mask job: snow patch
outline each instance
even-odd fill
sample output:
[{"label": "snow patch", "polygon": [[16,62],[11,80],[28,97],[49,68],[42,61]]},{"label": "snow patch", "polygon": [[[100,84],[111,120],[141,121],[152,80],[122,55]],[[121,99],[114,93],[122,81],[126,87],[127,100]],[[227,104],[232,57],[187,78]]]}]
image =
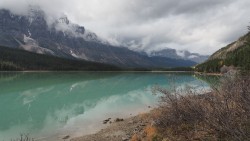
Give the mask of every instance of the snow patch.
[{"label": "snow patch", "polygon": [[24,43],[31,45],[37,46],[38,45],[36,41],[29,36],[26,36],[24,33],[24,41],[23,39]]},{"label": "snow patch", "polygon": [[196,55],[191,55],[187,57],[189,58],[187,59],[192,59],[200,57]]},{"label": "snow patch", "polygon": [[34,20],[34,18],[33,17],[29,17],[28,19],[29,23],[30,26],[33,22]]},{"label": "snow patch", "polygon": [[79,56],[77,56],[71,49],[70,51],[71,55],[76,58],[79,58]]},{"label": "snow patch", "polygon": [[32,34],[31,33],[29,29],[28,31],[29,36],[30,38]]},{"label": "snow patch", "polygon": [[13,17],[14,19],[15,15],[11,13],[9,14],[12,19]]},{"label": "snow patch", "polygon": [[40,54],[46,54],[55,55],[55,53],[53,51],[39,46],[36,40],[32,39],[33,38],[26,36],[24,33],[24,38],[23,40],[25,44],[21,44],[21,48],[22,48],[27,51],[34,52]]},{"label": "snow patch", "polygon": [[183,58],[185,58],[185,51],[176,51],[177,55]]}]

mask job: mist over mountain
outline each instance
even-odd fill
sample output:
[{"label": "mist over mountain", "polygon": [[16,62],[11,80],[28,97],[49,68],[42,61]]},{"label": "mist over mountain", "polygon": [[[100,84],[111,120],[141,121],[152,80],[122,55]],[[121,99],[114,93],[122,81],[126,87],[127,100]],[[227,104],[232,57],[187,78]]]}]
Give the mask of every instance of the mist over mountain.
[{"label": "mist over mountain", "polygon": [[34,6],[39,6],[45,13],[45,19],[49,25],[53,24],[55,20],[59,19],[64,13],[72,23],[76,23],[95,33],[100,37],[106,40],[114,46],[122,46],[127,47],[132,50],[150,52],[153,50],[157,51],[163,49],[172,48],[178,50],[186,50],[193,53],[198,53],[204,55],[210,55],[221,47],[226,45],[236,40],[242,35],[246,33],[245,28],[249,23],[249,18],[246,17],[250,11],[249,7],[250,1],[248,0],[211,0],[207,1],[201,0],[188,0],[184,1],[180,0],[153,0],[155,1],[147,0],[109,0],[108,2],[100,0],[72,0],[68,1],[56,0],[0,0],[0,9],[9,9],[12,13],[20,15],[28,15],[30,5]]},{"label": "mist over mountain", "polygon": [[150,56],[133,51],[125,47],[120,47],[114,46],[107,41],[99,37],[94,33],[89,31],[83,26],[78,25],[73,23],[64,15],[54,20],[48,20],[45,12],[38,7],[29,7],[28,14],[22,15],[14,14],[8,10],[0,10],[0,45],[15,48],[19,48],[24,50],[41,54],[45,54],[52,55],[65,58],[74,59],[84,60],[114,65],[128,68],[133,67],[138,68],[142,67],[151,68],[172,67],[191,66],[197,63],[181,58],[173,58],[166,56]]},{"label": "mist over mountain", "polygon": [[158,51],[153,51],[148,55],[153,56],[157,56],[166,57],[174,59],[180,59],[189,60],[193,61],[197,63],[201,63],[205,61],[210,57],[206,55],[201,55],[197,53],[191,53],[188,51],[182,50],[184,51],[178,51],[174,49],[170,49],[169,47],[169,49],[165,49]]}]

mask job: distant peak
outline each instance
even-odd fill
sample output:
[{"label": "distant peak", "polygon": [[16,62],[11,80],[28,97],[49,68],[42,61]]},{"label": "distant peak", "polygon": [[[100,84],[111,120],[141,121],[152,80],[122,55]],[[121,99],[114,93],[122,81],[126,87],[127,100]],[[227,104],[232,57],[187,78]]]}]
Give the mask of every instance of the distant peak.
[{"label": "distant peak", "polygon": [[44,11],[39,7],[41,6],[29,5],[28,12],[28,16],[35,17],[44,17],[45,15]]},{"label": "distant peak", "polygon": [[61,16],[57,21],[59,23],[67,24],[67,26],[70,22],[67,16],[65,15]]}]

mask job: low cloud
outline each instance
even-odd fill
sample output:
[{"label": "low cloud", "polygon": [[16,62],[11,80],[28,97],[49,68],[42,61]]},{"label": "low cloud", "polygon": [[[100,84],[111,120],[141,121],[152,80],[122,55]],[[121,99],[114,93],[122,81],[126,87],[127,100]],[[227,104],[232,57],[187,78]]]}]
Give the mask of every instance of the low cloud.
[{"label": "low cloud", "polygon": [[10,9],[13,13],[23,14],[27,13],[28,5],[37,5],[41,7],[50,18],[58,18],[63,14],[67,15],[69,19],[76,23],[84,26],[98,35],[108,40],[114,44],[126,46],[134,50],[144,50],[148,52],[154,50],[158,50],[166,48],[173,48],[179,50],[187,50],[204,54],[210,54],[229,43],[235,40],[248,31],[246,27],[249,23],[250,19],[249,15],[250,11],[250,2],[249,0],[192,0],[135,0],[111,0],[107,1],[99,0],[71,0],[69,1],[63,0],[0,0],[0,8]]}]

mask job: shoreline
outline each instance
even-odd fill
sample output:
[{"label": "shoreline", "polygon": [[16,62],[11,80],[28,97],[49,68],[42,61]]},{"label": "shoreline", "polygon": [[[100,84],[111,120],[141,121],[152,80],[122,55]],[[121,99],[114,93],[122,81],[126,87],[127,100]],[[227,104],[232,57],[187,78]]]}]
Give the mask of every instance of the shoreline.
[{"label": "shoreline", "polygon": [[154,125],[153,116],[154,115],[153,112],[157,111],[157,108],[155,108],[150,111],[149,112],[136,115],[135,116],[124,119],[121,119],[117,121],[114,121],[118,119],[110,119],[111,123],[106,123],[109,124],[108,126],[93,134],[89,134],[77,137],[73,137],[71,138],[68,136],[63,137],[65,138],[69,137],[64,141],[100,141],[98,140],[105,141],[127,141],[131,140],[134,136],[139,134],[140,135],[145,138],[147,138],[147,134],[145,133],[145,129]]}]

